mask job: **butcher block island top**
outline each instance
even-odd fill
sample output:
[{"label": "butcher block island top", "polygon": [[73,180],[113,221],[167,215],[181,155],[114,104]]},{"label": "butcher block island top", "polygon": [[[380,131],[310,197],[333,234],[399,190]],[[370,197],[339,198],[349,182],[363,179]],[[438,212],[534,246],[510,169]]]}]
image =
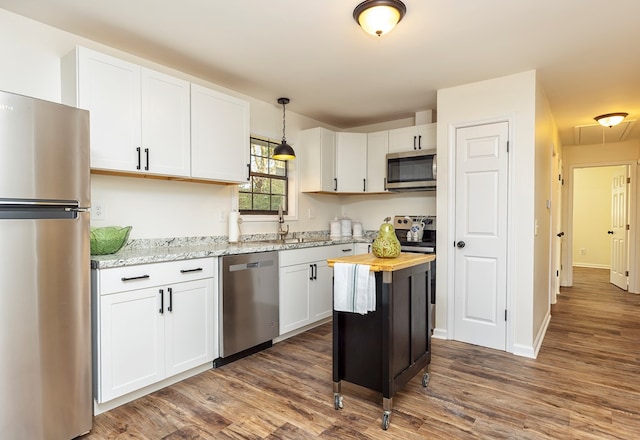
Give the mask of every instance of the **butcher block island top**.
[{"label": "butcher block island top", "polygon": [[327,260],[329,266],[333,267],[335,263],[346,263],[367,265],[371,266],[371,271],[376,272],[391,272],[436,260],[436,254],[401,253],[397,258],[380,258],[376,257],[371,253],[334,258]]}]

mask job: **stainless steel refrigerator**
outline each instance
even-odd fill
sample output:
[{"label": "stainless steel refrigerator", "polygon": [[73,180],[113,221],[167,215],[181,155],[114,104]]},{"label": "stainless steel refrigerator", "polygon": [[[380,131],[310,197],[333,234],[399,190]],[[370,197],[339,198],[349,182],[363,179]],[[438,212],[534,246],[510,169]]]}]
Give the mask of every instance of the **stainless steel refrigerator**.
[{"label": "stainless steel refrigerator", "polygon": [[0,91],[0,439],[23,440],[67,440],[88,432],[92,425],[91,317],[89,228],[90,179],[89,174],[89,115],[87,111]]}]

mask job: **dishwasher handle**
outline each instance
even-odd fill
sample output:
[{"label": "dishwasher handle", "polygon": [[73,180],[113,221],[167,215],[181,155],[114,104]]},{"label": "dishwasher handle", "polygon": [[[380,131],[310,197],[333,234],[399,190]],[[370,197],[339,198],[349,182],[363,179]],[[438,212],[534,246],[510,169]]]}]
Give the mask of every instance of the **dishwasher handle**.
[{"label": "dishwasher handle", "polygon": [[274,260],[263,260],[261,261],[251,262],[247,263],[235,264],[229,266],[229,272],[233,272],[243,270],[253,269],[274,266]]}]

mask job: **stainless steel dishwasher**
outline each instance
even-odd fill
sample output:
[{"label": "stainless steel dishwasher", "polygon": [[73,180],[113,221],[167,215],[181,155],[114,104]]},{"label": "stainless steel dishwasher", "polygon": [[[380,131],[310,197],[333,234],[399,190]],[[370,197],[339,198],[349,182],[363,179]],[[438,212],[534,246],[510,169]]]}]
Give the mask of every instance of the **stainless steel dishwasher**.
[{"label": "stainless steel dishwasher", "polygon": [[220,259],[219,283],[220,301],[219,313],[220,359],[216,360],[215,365],[219,366],[272,345],[272,339],[279,335],[279,268],[278,251],[225,256]]}]

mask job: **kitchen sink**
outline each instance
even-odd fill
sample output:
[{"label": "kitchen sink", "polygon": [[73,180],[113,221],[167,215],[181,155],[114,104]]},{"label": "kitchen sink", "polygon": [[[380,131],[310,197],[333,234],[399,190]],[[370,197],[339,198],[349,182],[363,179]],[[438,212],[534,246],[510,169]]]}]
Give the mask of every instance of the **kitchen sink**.
[{"label": "kitchen sink", "polygon": [[321,242],[328,241],[328,238],[304,237],[299,237],[297,238],[274,239],[262,240],[258,240],[253,243],[279,244],[291,244],[304,243]]}]

